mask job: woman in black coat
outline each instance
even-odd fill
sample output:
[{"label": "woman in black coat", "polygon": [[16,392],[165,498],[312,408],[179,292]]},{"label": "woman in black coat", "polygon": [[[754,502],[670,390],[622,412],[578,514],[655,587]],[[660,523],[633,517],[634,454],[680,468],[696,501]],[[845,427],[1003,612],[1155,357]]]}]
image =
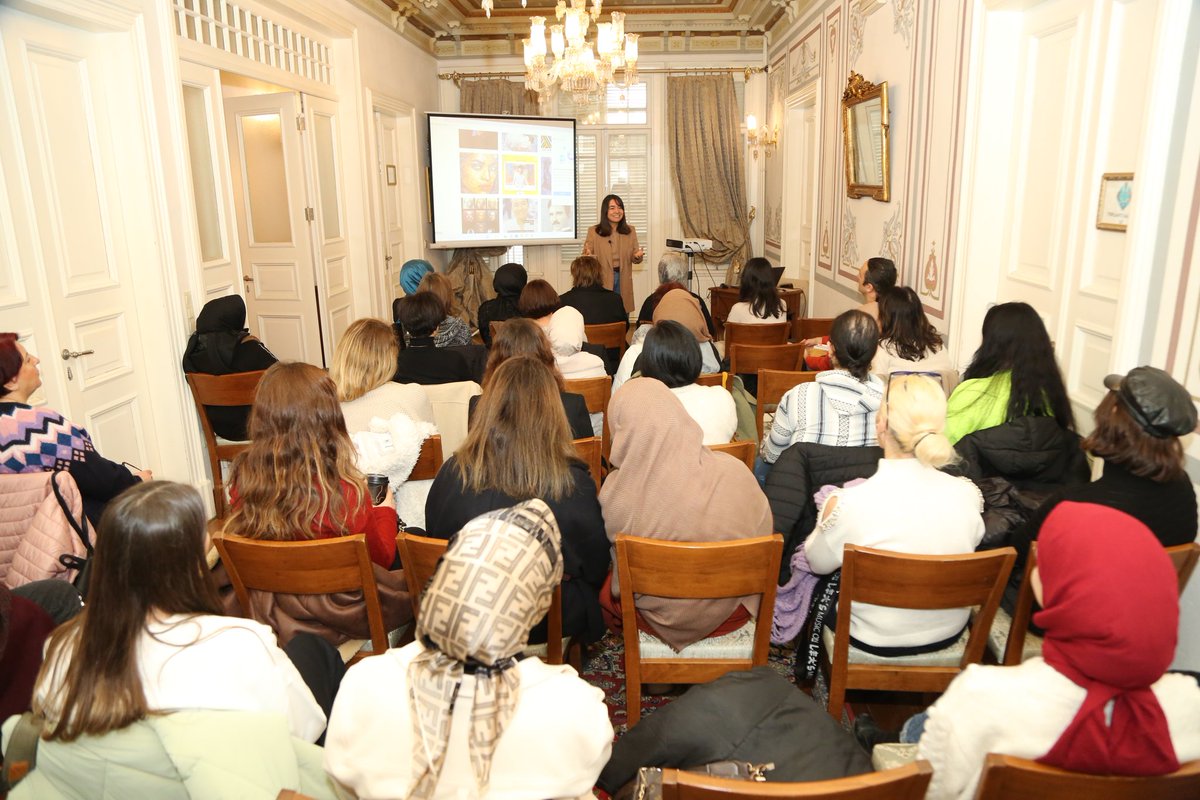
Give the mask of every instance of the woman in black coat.
[{"label": "woman in black coat", "polygon": [[480,335],[485,345],[490,348],[492,344],[491,323],[499,323],[512,318],[521,316],[517,304],[521,291],[527,283],[527,274],[522,265],[514,263],[506,263],[497,269],[493,279],[493,287],[498,296],[482,303],[477,311],[477,323]]}]

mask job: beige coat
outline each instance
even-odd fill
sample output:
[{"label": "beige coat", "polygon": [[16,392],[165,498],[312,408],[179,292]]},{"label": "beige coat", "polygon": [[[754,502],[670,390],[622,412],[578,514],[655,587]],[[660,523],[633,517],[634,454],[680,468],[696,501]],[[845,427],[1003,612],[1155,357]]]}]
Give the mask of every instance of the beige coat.
[{"label": "beige coat", "polygon": [[602,268],[602,285],[610,290],[613,285],[612,267],[614,258],[614,251],[619,259],[621,274],[620,292],[627,312],[631,312],[634,307],[632,283],[633,277],[633,264],[640,264],[645,256],[633,256],[640,249],[636,231],[631,225],[629,234],[621,234],[614,229],[610,237],[602,237],[597,232],[594,225],[588,229],[582,253],[596,257]]}]

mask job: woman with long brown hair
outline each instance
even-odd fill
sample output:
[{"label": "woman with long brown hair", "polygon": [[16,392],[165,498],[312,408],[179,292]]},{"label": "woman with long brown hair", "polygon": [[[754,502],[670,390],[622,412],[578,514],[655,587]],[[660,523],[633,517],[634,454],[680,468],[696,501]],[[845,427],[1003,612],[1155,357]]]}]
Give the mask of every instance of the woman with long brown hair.
[{"label": "woman with long brown hair", "polygon": [[[578,459],[561,401],[557,379],[550,366],[527,356],[517,356],[502,363],[491,375],[475,413],[474,423],[463,445],[443,465],[433,483],[426,504],[427,535],[449,539],[475,516],[537,497],[549,505],[562,531],[565,574],[571,578],[563,584],[563,633],[594,640],[604,633],[597,593],[609,566],[609,550],[593,479],[586,465]],[[542,625],[535,632],[535,641],[544,641],[545,629]]]},{"label": "woman with long brown hair", "polygon": [[259,385],[249,425],[252,445],[234,461],[231,478],[232,513],[224,526],[227,532],[250,538],[282,541],[335,537],[365,532],[372,561],[387,570],[396,559],[397,514],[391,492],[386,493],[382,503],[373,507],[364,477],[355,465],[356,452],[348,434],[332,379],[319,367],[299,362],[280,362],[266,371]]},{"label": "woman with long brown hair", "polygon": [[[544,364],[553,371],[573,438],[586,438],[594,435],[585,400],[581,395],[566,392],[549,340],[541,327],[531,319],[513,318],[499,325],[486,365],[481,385],[485,393],[492,377],[500,365],[517,356],[528,356]],[[468,425],[472,423],[479,399],[478,395],[470,399]]]},{"label": "woman with long brown hair", "polygon": [[205,559],[205,516],[201,499],[195,488],[157,480],[130,489],[109,504],[100,522],[86,606],[79,616],[57,629],[48,643],[46,658],[34,692],[34,711],[46,717],[45,739],[70,742],[84,735],[96,736],[124,728],[156,712],[186,709],[209,709],[277,712],[286,716],[292,734],[313,742],[325,728],[324,714],[269,628],[250,620],[224,616],[216,585]]},{"label": "woman with long brown hair", "polygon": [[643,263],[644,249],[639,245],[636,230],[627,222],[623,200],[616,193],[605,196],[601,204],[601,216],[598,224],[588,229],[581,255],[596,257],[603,271],[602,285],[615,291],[622,296],[626,313],[633,311],[632,265]]}]

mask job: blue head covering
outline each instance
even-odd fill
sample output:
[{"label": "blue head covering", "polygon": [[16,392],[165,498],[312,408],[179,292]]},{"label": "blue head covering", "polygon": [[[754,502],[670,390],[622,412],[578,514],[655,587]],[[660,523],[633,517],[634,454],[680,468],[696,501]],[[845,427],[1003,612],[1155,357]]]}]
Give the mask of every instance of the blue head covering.
[{"label": "blue head covering", "polygon": [[433,271],[432,265],[427,261],[419,259],[412,259],[404,263],[400,271],[399,282],[406,295],[410,295],[416,293],[422,278],[428,273]]}]

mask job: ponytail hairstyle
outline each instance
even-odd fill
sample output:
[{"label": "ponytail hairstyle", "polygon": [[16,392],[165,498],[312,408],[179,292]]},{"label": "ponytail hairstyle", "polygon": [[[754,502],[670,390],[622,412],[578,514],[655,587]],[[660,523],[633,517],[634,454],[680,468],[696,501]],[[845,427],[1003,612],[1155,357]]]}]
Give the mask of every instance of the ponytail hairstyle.
[{"label": "ponytail hairstyle", "polygon": [[909,374],[897,376],[889,381],[885,398],[888,431],[904,453],[912,453],[921,464],[938,469],[958,461],[959,457],[944,433],[947,404],[945,392],[934,378],[926,375]]}]

